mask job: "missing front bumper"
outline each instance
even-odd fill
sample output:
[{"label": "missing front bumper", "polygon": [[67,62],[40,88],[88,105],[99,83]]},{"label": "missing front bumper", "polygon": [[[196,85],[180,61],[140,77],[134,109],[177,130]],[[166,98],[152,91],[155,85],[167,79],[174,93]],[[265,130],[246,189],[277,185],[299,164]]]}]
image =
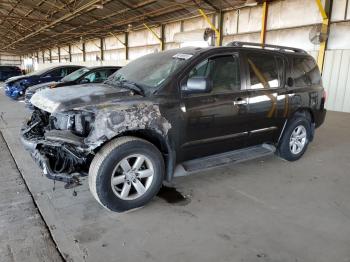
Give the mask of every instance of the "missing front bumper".
[{"label": "missing front bumper", "polygon": [[51,179],[57,181],[65,182],[66,183],[65,188],[70,188],[75,187],[81,185],[79,178],[79,177],[83,176],[87,176],[86,175],[85,173],[63,173],[65,172],[60,173],[54,172],[51,167],[48,157],[43,154],[37,149],[38,145],[39,144],[35,142],[27,139],[25,137],[21,136],[21,141],[26,150],[30,152],[30,154],[39,167],[43,170],[44,175],[49,179]]}]

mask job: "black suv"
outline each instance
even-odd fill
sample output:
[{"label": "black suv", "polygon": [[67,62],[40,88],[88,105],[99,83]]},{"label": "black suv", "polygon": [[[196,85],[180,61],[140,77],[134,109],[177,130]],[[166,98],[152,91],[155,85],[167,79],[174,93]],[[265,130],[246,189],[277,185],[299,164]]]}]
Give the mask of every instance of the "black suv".
[{"label": "black suv", "polygon": [[164,180],[171,181],[174,177],[221,165],[255,158],[274,153],[290,161],[297,160],[303,155],[314,135],[314,130],[324,122],[326,112],[324,108],[325,94],[321,81],[320,73],[314,59],[304,51],[294,48],[266,45],[262,48],[257,44],[234,42],[224,47],[208,48],[181,48],[148,55],[131,62],[115,74],[113,78],[101,85],[88,84],[81,88],[69,87],[42,91],[34,95],[31,101],[35,108],[31,118],[22,129],[22,142],[49,178],[66,182],[67,188],[79,185],[79,176],[88,175],[90,189],[97,201],[107,209],[119,212],[144,205],[156,195]]}]

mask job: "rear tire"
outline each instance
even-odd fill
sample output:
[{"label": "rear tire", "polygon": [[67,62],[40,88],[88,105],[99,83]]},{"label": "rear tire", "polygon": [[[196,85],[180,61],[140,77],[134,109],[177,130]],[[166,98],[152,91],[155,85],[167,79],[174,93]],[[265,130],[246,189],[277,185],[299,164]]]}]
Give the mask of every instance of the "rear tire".
[{"label": "rear tire", "polygon": [[307,118],[303,116],[296,116],[292,118],[283,133],[278,149],[279,156],[289,161],[295,161],[299,159],[305,152],[308,146],[311,136],[311,121]]},{"label": "rear tire", "polygon": [[143,206],[151,200],[158,192],[162,184],[164,176],[164,161],[162,155],[156,147],[148,141],[134,137],[127,136],[115,139],[103,146],[94,158],[90,166],[89,175],[89,185],[91,193],[100,204],[107,209],[112,211],[121,212]]}]

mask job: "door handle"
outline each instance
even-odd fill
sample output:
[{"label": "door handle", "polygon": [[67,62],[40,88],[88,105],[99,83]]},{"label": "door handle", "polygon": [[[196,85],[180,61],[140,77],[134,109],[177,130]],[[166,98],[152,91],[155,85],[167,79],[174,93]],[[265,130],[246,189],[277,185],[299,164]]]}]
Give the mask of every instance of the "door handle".
[{"label": "door handle", "polygon": [[239,105],[246,105],[247,103],[246,99],[242,99],[240,98],[238,99],[234,101],[233,100],[233,104],[234,106]]}]

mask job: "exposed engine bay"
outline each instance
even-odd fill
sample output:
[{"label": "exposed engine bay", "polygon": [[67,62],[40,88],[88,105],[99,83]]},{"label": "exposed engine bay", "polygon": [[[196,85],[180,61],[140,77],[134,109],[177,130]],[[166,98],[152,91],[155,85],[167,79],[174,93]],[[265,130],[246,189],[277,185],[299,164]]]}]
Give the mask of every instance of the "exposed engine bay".
[{"label": "exposed engine bay", "polygon": [[83,140],[88,134],[90,130],[90,124],[93,116],[86,112],[72,112],[51,114],[39,109],[35,109],[30,119],[22,130],[22,137],[26,144],[31,144],[29,148],[33,149],[32,154],[33,157],[43,169],[45,174],[50,178],[63,181],[69,183],[78,183],[78,175],[87,175],[89,164],[93,156],[85,150]]}]

